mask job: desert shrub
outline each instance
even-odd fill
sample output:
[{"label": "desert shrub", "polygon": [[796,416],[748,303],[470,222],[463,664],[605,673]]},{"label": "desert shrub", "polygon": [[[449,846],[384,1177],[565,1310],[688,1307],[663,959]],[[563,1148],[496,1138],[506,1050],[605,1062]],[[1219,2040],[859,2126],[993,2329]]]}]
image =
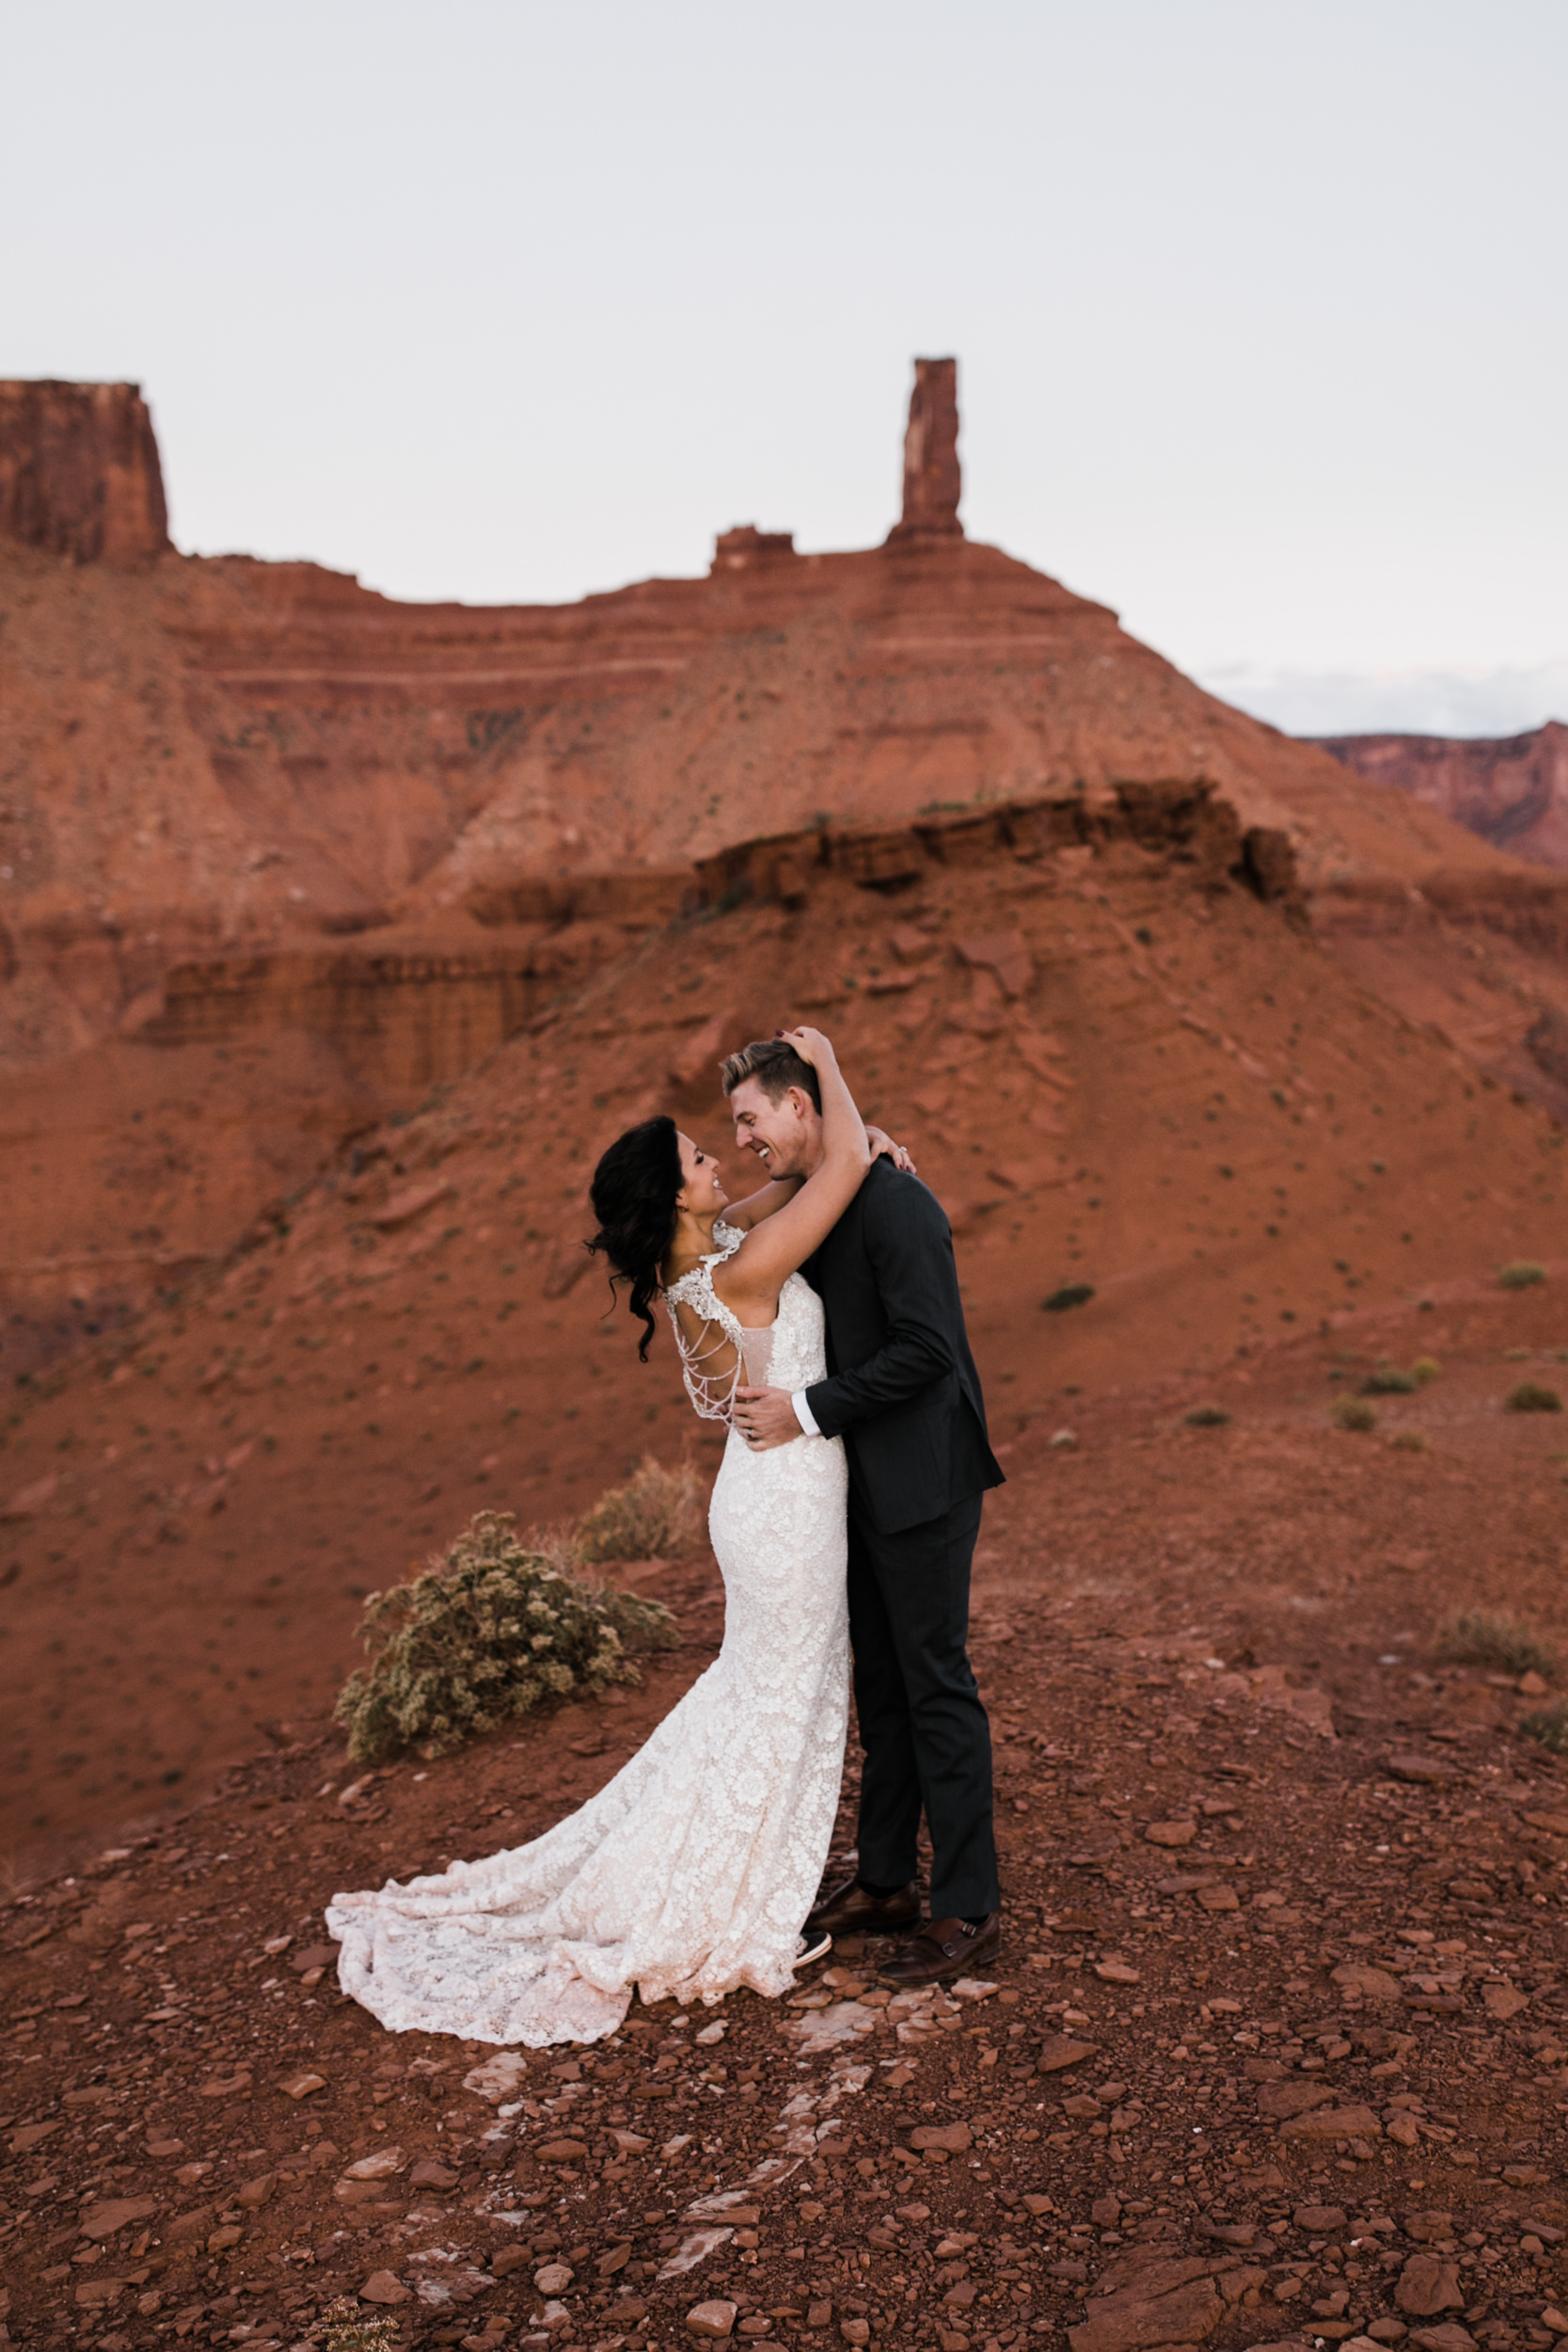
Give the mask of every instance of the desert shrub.
[{"label": "desert shrub", "polygon": [[1411,1372],[1418,1387],[1424,1387],[1440,1376],[1441,1367],[1437,1359],[1430,1356],[1425,1356],[1415,1360],[1411,1367]]},{"label": "desert shrub", "polygon": [[1568,1755],[1568,1702],[1558,1702],[1554,1707],[1535,1712],[1522,1720],[1520,1730],[1555,1755]]},{"label": "desert shrub", "polygon": [[1227,1411],[1213,1404],[1197,1406],[1183,1416],[1185,1425],[1195,1428],[1219,1427],[1229,1423],[1232,1416]]},{"label": "desert shrub", "polygon": [[1042,1308],[1044,1311],[1060,1312],[1089,1303],[1095,1295],[1094,1286],[1079,1282],[1060,1286],[1042,1301]]},{"label": "desert shrub", "polygon": [[1505,1398],[1505,1409],[1513,1413],[1537,1412],[1560,1412],[1563,1409],[1561,1397],[1556,1390],[1537,1381],[1527,1380],[1519,1382]]},{"label": "desert shrub", "polygon": [[1439,1629],[1437,1655],[1448,1661],[1476,1664],[1516,1675],[1533,1671],[1549,1679],[1555,1676],[1558,1661],[1555,1649],[1525,1623],[1505,1613],[1473,1609],[1455,1613]]},{"label": "desert shrub", "polygon": [[1414,1372],[1407,1372],[1391,1363],[1375,1367],[1360,1384],[1362,1395],[1397,1394],[1412,1394],[1421,1386]]},{"label": "desert shrub", "polygon": [[689,1463],[670,1470],[648,1454],[626,1485],[607,1491],[577,1522],[569,1540],[578,1562],[584,1565],[663,1557],[686,1549],[701,1527],[701,1498],[697,1473]]},{"label": "desert shrub", "polygon": [[1373,1407],[1361,1397],[1346,1395],[1336,1399],[1330,1409],[1330,1417],[1337,1426],[1347,1431],[1367,1432],[1377,1426],[1377,1415]]},{"label": "desert shrub", "polygon": [[1419,1429],[1407,1427],[1398,1430],[1389,1437],[1388,1443],[1393,1450],[1422,1454],[1431,1452],[1430,1441],[1425,1432]]},{"label": "desert shrub", "polygon": [[346,2296],[336,2298],[322,2314],[322,2352],[392,2352],[401,2333],[398,2321],[388,2313],[376,2313],[361,2309],[354,2297]]},{"label": "desert shrub", "polygon": [[550,1558],[518,1539],[511,1515],[483,1512],[420,1576],[366,1599],[360,1631],[371,1663],[351,1676],[336,1702],[335,1717],[348,1728],[349,1754],[356,1762],[372,1763],[410,1746],[429,1759],[552,1700],[641,1679],[625,1653],[624,1639],[668,1646],[676,1637],[671,1613],[657,1603],[588,1585],[562,1572]]},{"label": "desert shrub", "polygon": [[1499,1269],[1498,1280],[1501,1286],[1510,1289],[1521,1289],[1545,1283],[1547,1278],[1545,1268],[1537,1263],[1526,1261],[1514,1261]]}]

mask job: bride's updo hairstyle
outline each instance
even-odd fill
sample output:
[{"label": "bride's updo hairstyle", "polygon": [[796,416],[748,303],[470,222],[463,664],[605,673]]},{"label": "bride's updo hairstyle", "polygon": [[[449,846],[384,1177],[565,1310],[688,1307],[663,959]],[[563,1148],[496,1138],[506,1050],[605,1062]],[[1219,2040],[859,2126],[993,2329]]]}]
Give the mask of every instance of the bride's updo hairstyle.
[{"label": "bride's updo hairstyle", "polygon": [[599,1228],[587,1248],[609,1258],[612,1290],[617,1279],[630,1283],[629,1311],[645,1326],[638,1352],[644,1362],[656,1325],[650,1304],[659,1292],[662,1263],[675,1225],[677,1198],[685,1183],[675,1124],[668,1115],[657,1115],[623,1133],[599,1159],[590,1187],[590,1199]]}]

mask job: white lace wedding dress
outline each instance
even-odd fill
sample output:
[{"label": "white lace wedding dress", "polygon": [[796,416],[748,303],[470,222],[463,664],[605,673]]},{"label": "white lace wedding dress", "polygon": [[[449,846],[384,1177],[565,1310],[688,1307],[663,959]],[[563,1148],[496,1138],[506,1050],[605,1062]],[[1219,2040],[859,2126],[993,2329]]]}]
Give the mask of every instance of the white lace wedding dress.
[{"label": "white lace wedding dress", "polygon": [[[742,1984],[773,1997],[790,1989],[804,1918],[818,1890],[837,1806],[847,1715],[847,1467],[841,1439],[805,1438],[753,1454],[732,1427],[710,1502],[709,1528],[727,1595],[721,1652],[639,1752],[595,1798],[533,1842],[403,1884],[335,1896],[325,1916],[340,1944],[339,1983],[387,2026],[534,2047],[600,2039],[618,2028],[634,1996],[712,2002]],[[705,1320],[707,1343],[746,1348],[747,1377],[793,1391],[825,1375],[822,1305],[800,1275],[788,1278],[770,1330],[745,1332],[714,1293],[711,1267],[739,1247],[741,1234],[718,1225],[719,1249],[668,1293],[689,1391],[701,1414],[729,1420],[736,1376],[705,1377],[701,1351],[682,1336],[673,1310],[684,1301]]]}]

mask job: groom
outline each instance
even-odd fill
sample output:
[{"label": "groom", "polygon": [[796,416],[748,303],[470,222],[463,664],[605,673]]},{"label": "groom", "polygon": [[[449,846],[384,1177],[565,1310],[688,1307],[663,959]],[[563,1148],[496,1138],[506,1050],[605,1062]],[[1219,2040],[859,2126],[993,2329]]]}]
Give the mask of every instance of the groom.
[{"label": "groom", "polygon": [[[769,1388],[738,1390],[736,1420],[751,1444],[768,1449],[805,1435],[844,1436],[849,1469],[847,1592],[857,1710],[863,1756],[856,1876],[821,1900],[806,1921],[807,1935],[893,1932],[918,1927],[917,1836],[924,1807],[933,1846],[928,1922],[879,1972],[882,1983],[905,1989],[966,1973],[995,1955],[1001,1937],[989,1724],[966,1652],[971,1562],[986,1490],[1004,1479],[989,1446],[981,1389],[965,1333],[948,1218],[920,1180],[878,1157],[846,1213],[802,1270],[825,1307],[829,1377],[795,1394]],[[726,1059],[721,1075],[739,1147],[753,1152],[772,1177],[810,1176],[823,1155],[817,1075],[782,1039],[751,1043]]]}]

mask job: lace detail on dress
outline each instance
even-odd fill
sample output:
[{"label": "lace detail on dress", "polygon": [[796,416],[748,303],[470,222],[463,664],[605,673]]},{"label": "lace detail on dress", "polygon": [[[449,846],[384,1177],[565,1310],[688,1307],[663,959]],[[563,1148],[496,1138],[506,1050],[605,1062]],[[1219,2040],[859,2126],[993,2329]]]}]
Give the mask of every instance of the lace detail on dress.
[{"label": "lace detail on dress", "polygon": [[[341,1946],[339,1983],[392,2030],[417,2030],[532,2047],[598,2040],[617,2030],[638,1988],[645,2000],[717,2001],[741,1984],[773,1998],[792,1990],[803,1920],[817,1891],[837,1809],[847,1713],[847,1466],[841,1439],[804,1438],[754,1454],[732,1428],[711,1501],[708,1526],[727,1593],[724,1643],[717,1659],[627,1764],[587,1804],[533,1842],[405,1883],[335,1896],[325,1918]],[[789,1277],[768,1338],[773,1379],[793,1390],[825,1375],[822,1305],[800,1276]]]}]

